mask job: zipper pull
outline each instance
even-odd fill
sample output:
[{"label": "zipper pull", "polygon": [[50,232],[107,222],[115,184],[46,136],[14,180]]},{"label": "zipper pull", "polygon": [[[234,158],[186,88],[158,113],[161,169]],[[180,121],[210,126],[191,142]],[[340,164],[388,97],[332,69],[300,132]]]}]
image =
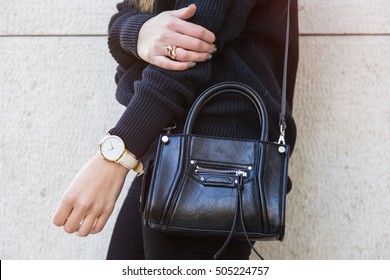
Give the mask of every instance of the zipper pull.
[{"label": "zipper pull", "polygon": [[243,170],[239,170],[237,171],[236,172],[236,176],[238,176],[238,179],[235,180],[235,182],[237,189],[242,190],[244,189],[244,177],[247,177],[247,172],[241,171]]}]

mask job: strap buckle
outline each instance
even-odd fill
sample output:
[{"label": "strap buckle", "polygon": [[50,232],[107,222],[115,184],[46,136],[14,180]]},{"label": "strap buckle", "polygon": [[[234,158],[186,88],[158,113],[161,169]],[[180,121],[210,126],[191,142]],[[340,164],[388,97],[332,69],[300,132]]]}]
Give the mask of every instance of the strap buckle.
[{"label": "strap buckle", "polygon": [[176,122],[172,122],[170,123],[169,123],[167,127],[162,130],[164,130],[166,135],[170,135],[172,130],[177,128],[177,124]]},{"label": "strap buckle", "polygon": [[280,136],[278,141],[277,144],[282,145],[286,145],[285,138],[285,127],[284,125],[280,125]]}]

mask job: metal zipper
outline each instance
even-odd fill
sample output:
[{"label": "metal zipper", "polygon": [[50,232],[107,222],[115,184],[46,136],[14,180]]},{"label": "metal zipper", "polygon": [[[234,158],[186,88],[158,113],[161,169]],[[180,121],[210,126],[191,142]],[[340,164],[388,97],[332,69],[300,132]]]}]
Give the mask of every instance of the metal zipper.
[{"label": "metal zipper", "polygon": [[242,170],[224,169],[218,169],[203,167],[196,165],[194,171],[195,173],[199,172],[204,173],[210,173],[228,175],[232,175],[246,177],[248,176],[248,173]]}]

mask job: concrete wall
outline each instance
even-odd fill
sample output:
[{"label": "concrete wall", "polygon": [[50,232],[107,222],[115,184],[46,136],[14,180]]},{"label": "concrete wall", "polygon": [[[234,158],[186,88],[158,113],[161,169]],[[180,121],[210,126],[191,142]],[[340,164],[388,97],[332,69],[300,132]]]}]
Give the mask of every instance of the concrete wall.
[{"label": "concrete wall", "polygon": [[[390,259],[390,253],[390,94],[390,2],[386,0],[340,0],[334,1],[300,0],[301,51],[294,112],[299,128],[298,142],[291,163],[291,174],[294,184],[293,191],[288,197],[287,233],[284,242],[263,242],[256,244],[267,259]],[[0,145],[0,259],[104,259],[118,206],[103,233],[86,238],[80,238],[65,233],[51,224],[51,217],[67,185],[81,166],[97,149],[96,144],[121,114],[123,108],[114,101],[115,86],[113,78],[115,64],[108,53],[106,42],[106,27],[117,1],[95,0],[76,1],[50,0],[28,0],[12,1],[0,0]]]}]

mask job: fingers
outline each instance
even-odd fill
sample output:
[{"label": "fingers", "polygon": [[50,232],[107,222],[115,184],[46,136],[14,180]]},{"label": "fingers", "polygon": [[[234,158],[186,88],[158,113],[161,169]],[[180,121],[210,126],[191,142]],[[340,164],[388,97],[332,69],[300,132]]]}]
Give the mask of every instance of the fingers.
[{"label": "fingers", "polygon": [[53,223],[57,226],[60,227],[64,225],[67,221],[67,220],[71,213],[73,208],[71,204],[65,201],[65,199],[64,199],[57,210],[56,211],[52,219]]},{"label": "fingers", "polygon": [[[102,231],[111,213],[112,212],[100,214],[100,216],[91,212],[85,216],[84,211],[79,211],[73,208],[72,210],[65,219],[54,216],[53,221],[58,227],[63,226],[64,231],[70,234],[75,233],[77,236],[84,237],[88,236],[90,234],[94,234]],[[61,220],[61,222],[58,221]]]},{"label": "fingers", "polygon": [[208,53],[212,54],[216,51],[216,47],[213,43],[209,43],[200,39],[186,35],[181,34],[177,34],[175,37],[167,39],[172,43],[170,44],[172,44],[187,50],[194,51],[201,53]]},{"label": "fingers", "polygon": [[187,70],[196,66],[196,63],[194,62],[184,62],[176,60],[172,60],[164,56],[158,56],[154,58],[153,64],[163,69],[167,70],[176,71],[180,71]]},{"label": "fingers", "polygon": [[91,234],[95,234],[103,230],[104,227],[111,213],[111,212],[109,213],[105,213],[98,217],[95,222],[90,232]]},{"label": "fingers", "polygon": [[195,14],[196,10],[196,6],[194,3],[189,6],[178,10],[168,11],[167,13],[174,17],[175,17],[181,20],[174,24],[176,32],[187,35],[191,37],[197,38],[206,42],[210,43],[214,43],[216,39],[215,34],[205,28],[201,26],[187,21],[189,19]]},{"label": "fingers", "polygon": [[201,53],[194,51],[189,51],[185,49],[181,48],[176,48],[175,50],[176,56],[175,60],[168,58],[170,56],[166,53],[158,56],[154,56],[151,63],[157,66],[166,70],[177,71],[187,70],[196,66],[196,62],[203,62],[211,59],[212,55],[209,53]]},{"label": "fingers", "polygon": [[70,197],[65,193],[62,201],[59,207],[55,213],[52,220],[55,225],[59,227],[63,227],[64,231],[70,234],[74,233],[78,236],[83,237],[87,236],[92,233],[97,233],[101,231],[106,223],[113,210],[113,206],[109,204],[105,209],[99,206],[95,206],[84,203],[75,200]]},{"label": "fingers", "polygon": [[198,40],[209,44],[213,44],[216,40],[214,33],[213,33],[207,29],[199,25],[189,22],[185,21],[181,21],[180,24],[175,25],[175,31],[179,33]]},{"label": "fingers", "polygon": [[181,48],[176,48],[176,58],[175,60],[183,62],[201,62],[209,60],[213,57],[212,56],[210,53],[206,52],[200,53],[201,52],[191,51]]},{"label": "fingers", "polygon": [[[185,70],[195,66],[196,62],[201,62],[209,60],[216,51],[215,40],[215,36],[212,32],[201,26],[187,21],[196,13],[196,6],[194,4],[182,9],[163,12],[145,22],[142,26],[139,33],[137,45],[137,52],[140,58],[149,63],[167,70]],[[171,53],[166,51],[168,46],[175,47],[177,56]],[[174,59],[170,61],[169,57]]]},{"label": "fingers", "polygon": [[68,233],[74,233],[78,231],[82,225],[83,221],[85,216],[84,216],[83,212],[76,209],[73,209],[63,226],[64,231]]},{"label": "fingers", "polygon": [[194,16],[196,12],[196,5],[194,4],[192,4],[187,7],[182,8],[177,10],[168,11],[168,13],[175,17],[185,20],[187,20]]},{"label": "fingers", "polygon": [[64,194],[59,207],[53,217],[53,223],[58,226],[63,228],[67,233],[76,233],[80,236],[86,236],[93,232],[98,232],[102,230],[104,225],[113,211],[117,199],[123,186],[128,170],[114,163],[109,162],[103,159],[99,153],[96,153],[81,169],[76,176]]},{"label": "fingers", "polygon": [[84,237],[89,235],[90,234],[95,234],[101,231],[102,231],[108,220],[113,210],[114,209],[110,209],[106,211],[104,211],[99,215],[95,215],[91,214],[84,218],[80,227],[77,233],[78,236]]},{"label": "fingers", "polygon": [[87,216],[79,222],[78,228],[75,232],[78,236],[83,237],[84,237],[88,236],[91,232],[91,231],[97,220],[96,216],[94,215],[89,215]]}]

